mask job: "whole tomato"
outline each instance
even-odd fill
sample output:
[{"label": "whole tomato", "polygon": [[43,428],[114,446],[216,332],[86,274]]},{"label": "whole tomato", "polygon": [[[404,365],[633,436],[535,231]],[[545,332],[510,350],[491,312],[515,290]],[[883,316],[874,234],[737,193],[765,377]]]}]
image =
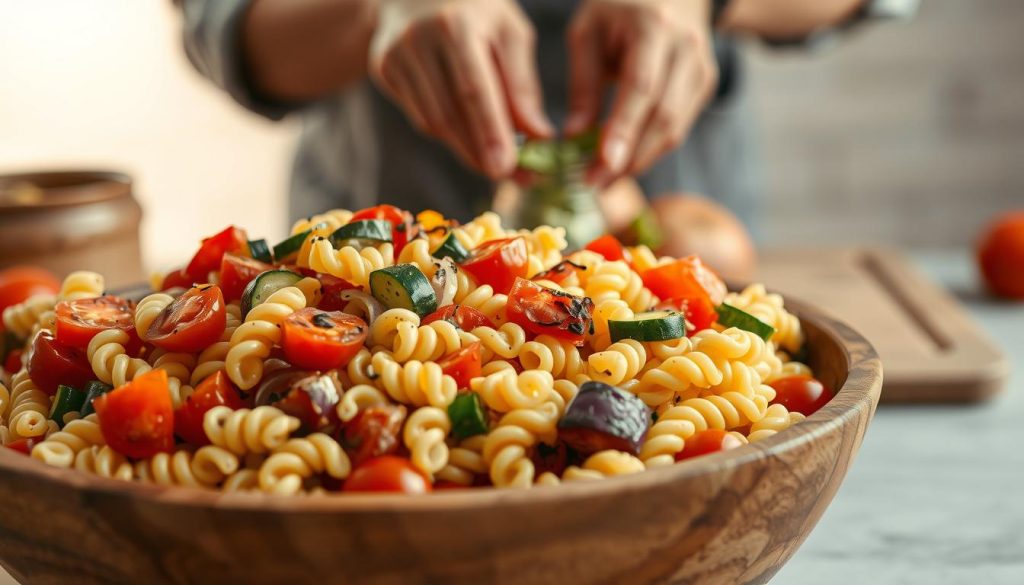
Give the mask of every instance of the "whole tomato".
[{"label": "whole tomato", "polygon": [[988,227],[981,240],[978,249],[978,260],[981,272],[990,291],[999,296],[1012,299],[1024,300],[1024,210],[1005,214]]}]

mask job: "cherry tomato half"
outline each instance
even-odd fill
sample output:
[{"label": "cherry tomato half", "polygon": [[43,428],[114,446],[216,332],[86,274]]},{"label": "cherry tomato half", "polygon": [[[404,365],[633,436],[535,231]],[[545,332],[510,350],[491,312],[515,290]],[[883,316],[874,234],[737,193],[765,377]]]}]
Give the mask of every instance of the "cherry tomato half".
[{"label": "cherry tomato half", "polygon": [[8,373],[13,374],[20,370],[23,364],[22,359],[24,353],[22,349],[12,349],[7,355],[4,361],[4,368]]},{"label": "cherry tomato half", "polygon": [[462,305],[447,305],[426,316],[421,322],[422,325],[441,320],[447,321],[457,327],[466,331],[470,331],[474,328],[480,326],[486,326],[491,328],[495,328],[494,322],[485,315],[476,309]]},{"label": "cherry tomato half", "polygon": [[358,317],[337,311],[328,312],[315,308],[307,307],[291,315],[284,320],[281,335],[281,344],[288,361],[296,366],[309,369],[326,370],[341,367],[347,364],[363,345],[368,333],[368,325]]},{"label": "cherry tomato half", "polygon": [[244,403],[238,391],[231,382],[224,371],[221,370],[203,380],[181,406],[174,411],[174,433],[181,439],[194,446],[202,446],[211,444],[203,428],[203,421],[206,412],[216,406],[224,405],[234,409],[242,408]]},{"label": "cherry tomato half", "polygon": [[97,398],[93,401],[102,434],[108,445],[120,454],[134,458],[146,458],[161,452],[170,452],[174,446],[174,414],[165,371],[160,369],[143,373],[127,384]]},{"label": "cherry tomato half", "polygon": [[534,275],[530,280],[547,280],[557,284],[561,284],[567,280],[574,273],[585,270],[584,266],[575,263],[569,260],[563,260],[551,268]]},{"label": "cherry tomato half", "polygon": [[322,294],[319,302],[317,308],[327,311],[341,311],[349,302],[342,299],[340,295],[345,290],[357,289],[357,286],[347,281],[328,274],[316,273],[312,275],[320,281]]},{"label": "cherry tomato half", "polygon": [[699,432],[687,439],[683,450],[675,456],[677,461],[739,447],[743,444],[741,440],[721,429],[708,429]]},{"label": "cherry tomato half", "polygon": [[343,444],[355,467],[367,461],[380,456],[395,454],[400,449],[402,425],[406,416],[406,408],[401,405],[379,405],[365,408],[351,421],[345,425],[342,437]]},{"label": "cherry tomato half", "polygon": [[58,385],[63,384],[77,388],[81,388],[88,382],[96,378],[88,361],[85,351],[59,342],[49,331],[42,331],[33,342],[28,362],[28,375],[40,390],[51,396],[56,393]]},{"label": "cherry tomato half", "polygon": [[1024,210],[1012,213],[1007,213],[994,224],[988,227],[978,249],[978,261],[983,276],[990,291],[997,295],[1012,299],[1024,300]]},{"label": "cherry tomato half", "polygon": [[829,402],[833,396],[832,391],[824,386],[822,382],[810,376],[790,376],[773,381],[769,385],[776,390],[776,397],[773,403],[783,405],[791,412],[798,412],[809,416]]},{"label": "cherry tomato half", "polygon": [[470,379],[481,376],[482,363],[480,350],[481,346],[480,342],[474,342],[441,359],[438,363],[441,367],[443,372],[455,379],[458,389],[469,388]]},{"label": "cherry tomato half", "polygon": [[130,338],[135,338],[136,351],[139,345],[134,323],[134,305],[130,301],[114,296],[107,295],[94,298],[59,302],[56,307],[56,337],[59,342],[84,350],[96,334],[109,329],[117,329],[127,332]]},{"label": "cherry tomato half", "polygon": [[348,492],[396,492],[410,494],[419,494],[428,493],[433,490],[430,481],[405,458],[391,455],[387,455],[368,460],[355,468],[345,482],[343,489]]},{"label": "cherry tomato half", "polygon": [[506,308],[506,312],[509,320],[536,334],[549,334],[572,342],[577,345],[582,345],[586,333],[590,330],[594,303],[590,298],[575,296],[565,292],[547,288],[525,279],[519,278],[511,290]]},{"label": "cherry tomato half", "polygon": [[396,257],[414,235],[413,222],[413,217],[408,211],[402,210],[392,205],[383,204],[356,212],[349,222],[372,219],[380,219],[389,221],[393,227],[392,237]]},{"label": "cherry tomato half", "polygon": [[0,313],[9,306],[20,303],[37,294],[53,294],[59,291],[60,283],[50,272],[44,269],[30,266],[16,266],[0,271]]},{"label": "cherry tomato half", "polygon": [[233,226],[229,226],[220,232],[203,240],[200,248],[185,269],[185,273],[195,282],[207,282],[209,272],[219,269],[224,253],[238,253],[246,256],[250,255],[248,244],[248,238],[245,230]]},{"label": "cherry tomato half", "polygon": [[607,234],[597,238],[586,245],[585,249],[601,254],[606,260],[611,261],[624,260],[627,264],[632,262],[631,256],[628,250],[624,248],[617,238],[609,234]]},{"label": "cherry tomato half", "polygon": [[717,306],[724,300],[727,290],[725,283],[696,256],[690,256],[646,270],[641,276],[646,287],[661,299],[695,298],[706,297],[712,305]]},{"label": "cherry tomato half", "polygon": [[714,306],[706,296],[701,295],[692,298],[674,299],[663,301],[657,305],[656,310],[676,310],[683,313],[688,324],[692,325],[694,329],[686,331],[688,335],[710,328],[718,319],[718,314]]},{"label": "cherry tomato half", "polygon": [[[178,269],[170,272],[165,276],[161,285],[161,290],[164,291],[176,288],[182,288],[187,289],[192,287],[194,283],[193,279],[185,272],[185,269]],[[204,276],[201,280],[205,281],[206,277]]]},{"label": "cherry tomato half", "polygon": [[225,253],[220,265],[220,278],[219,285],[226,301],[240,300],[245,287],[260,274],[273,268],[273,266],[254,259],[230,253]]},{"label": "cherry tomato half", "polygon": [[191,288],[162,310],[149,327],[143,336],[144,340],[167,351],[192,353],[200,351],[219,340],[226,326],[226,311],[224,299],[219,287],[214,284]]},{"label": "cherry tomato half", "polygon": [[526,278],[528,268],[528,252],[525,239],[520,237],[505,239],[501,239],[485,242],[473,250],[468,258],[462,262],[461,266],[467,270],[474,278],[478,285],[486,284],[492,286],[496,293],[507,294],[515,282],[517,278]]}]

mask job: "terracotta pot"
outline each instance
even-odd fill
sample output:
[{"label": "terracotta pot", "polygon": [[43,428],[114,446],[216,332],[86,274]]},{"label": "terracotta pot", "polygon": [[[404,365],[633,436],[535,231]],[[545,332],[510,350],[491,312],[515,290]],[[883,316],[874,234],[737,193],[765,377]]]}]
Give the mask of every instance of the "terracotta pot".
[{"label": "terracotta pot", "polygon": [[128,175],[114,171],[50,171],[0,175],[0,268],[18,264],[38,265],[62,276],[74,270],[88,269],[103,273],[110,287],[139,282],[143,277],[139,239],[139,227],[142,215],[140,206],[132,195],[132,181]]}]

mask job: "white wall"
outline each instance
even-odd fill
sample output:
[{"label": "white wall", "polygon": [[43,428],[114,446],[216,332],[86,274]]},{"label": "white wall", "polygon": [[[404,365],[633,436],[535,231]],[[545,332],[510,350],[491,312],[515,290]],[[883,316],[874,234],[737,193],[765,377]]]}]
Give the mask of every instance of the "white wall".
[{"label": "white wall", "polygon": [[143,247],[147,267],[160,270],[188,258],[200,239],[231,222],[276,239],[284,233],[284,202],[294,127],[270,123],[245,112],[194,72],[181,50],[179,18],[170,0],[0,0],[0,173],[32,168],[104,167],[128,170],[137,180],[136,194],[144,208]]}]

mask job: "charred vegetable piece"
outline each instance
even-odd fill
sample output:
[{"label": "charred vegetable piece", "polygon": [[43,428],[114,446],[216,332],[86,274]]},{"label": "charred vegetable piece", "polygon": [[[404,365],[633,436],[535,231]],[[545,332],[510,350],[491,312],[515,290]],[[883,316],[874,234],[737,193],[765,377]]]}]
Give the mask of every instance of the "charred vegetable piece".
[{"label": "charred vegetable piece", "polygon": [[352,460],[352,465],[357,466],[366,461],[378,457],[397,453],[401,446],[401,429],[406,416],[406,408],[401,405],[378,405],[365,408],[351,421],[346,423],[342,436],[342,444]]},{"label": "charred vegetable piece", "polygon": [[567,408],[566,413],[558,425],[560,439],[581,454],[589,454],[607,449],[611,449],[638,454],[645,438],[651,416],[651,410],[635,395],[604,383],[589,381],[581,386],[579,392]]},{"label": "charred vegetable piece", "polygon": [[479,397],[475,392],[467,392],[457,396],[448,407],[448,412],[451,422],[453,435],[459,439],[464,439],[469,437],[486,433],[488,430],[487,417]]},{"label": "charred vegetable piece", "polygon": [[336,408],[339,401],[341,384],[335,375],[329,374],[316,374],[301,379],[294,383],[288,394],[273,404],[282,411],[299,419],[302,425],[302,430],[308,432],[320,430],[330,426],[337,422]]}]

